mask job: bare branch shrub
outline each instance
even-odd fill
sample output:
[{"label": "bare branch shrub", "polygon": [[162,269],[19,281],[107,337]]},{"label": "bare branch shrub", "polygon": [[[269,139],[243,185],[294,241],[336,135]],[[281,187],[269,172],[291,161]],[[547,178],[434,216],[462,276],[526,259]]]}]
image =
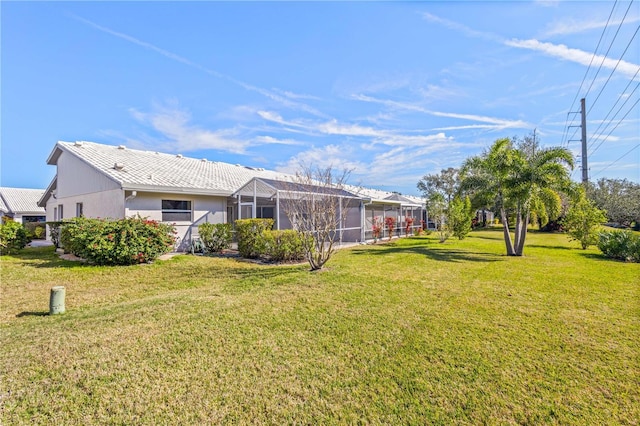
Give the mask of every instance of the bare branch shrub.
[{"label": "bare branch shrub", "polygon": [[304,250],[312,271],[321,269],[335,251],[335,244],[340,238],[339,232],[346,220],[349,207],[348,201],[351,195],[343,189],[350,172],[346,171],[336,175],[332,167],[322,169],[303,166],[292,181],[287,183],[285,193],[281,200],[281,205],[285,214],[291,223],[293,229],[310,238],[303,238]]}]

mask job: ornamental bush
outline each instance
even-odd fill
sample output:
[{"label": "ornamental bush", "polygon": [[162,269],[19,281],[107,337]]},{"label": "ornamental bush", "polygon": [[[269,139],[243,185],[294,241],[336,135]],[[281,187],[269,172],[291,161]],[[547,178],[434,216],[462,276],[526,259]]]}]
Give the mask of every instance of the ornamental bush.
[{"label": "ornamental bush", "polygon": [[263,250],[262,235],[263,231],[269,230],[273,227],[274,221],[273,219],[241,219],[235,221],[236,233],[239,254],[243,257],[248,258],[258,258]]},{"label": "ornamental bush", "polygon": [[175,239],[175,231],[172,226],[139,217],[118,220],[92,219],[80,217],[64,222],[60,229],[60,242],[66,251],[99,265],[128,265],[149,262],[155,260],[158,256],[172,250]]},{"label": "ornamental bush", "polygon": [[214,224],[210,223],[205,223],[198,226],[198,232],[204,246],[205,251],[211,253],[220,252],[226,249],[230,248],[232,240],[232,225],[227,223]]},{"label": "ornamental bush", "polygon": [[282,231],[264,230],[261,236],[260,247],[260,255],[270,260],[278,262],[297,261],[304,260],[306,256],[306,252],[304,246],[303,235],[297,231],[291,230],[280,230]]},{"label": "ornamental bush", "polygon": [[0,224],[0,255],[2,255],[14,253],[24,248],[30,241],[27,235],[27,233],[23,225],[8,218],[4,223]]},{"label": "ornamental bush", "polygon": [[606,231],[599,234],[598,247],[606,257],[631,262],[640,263],[640,236],[630,231],[624,230],[626,231]]}]

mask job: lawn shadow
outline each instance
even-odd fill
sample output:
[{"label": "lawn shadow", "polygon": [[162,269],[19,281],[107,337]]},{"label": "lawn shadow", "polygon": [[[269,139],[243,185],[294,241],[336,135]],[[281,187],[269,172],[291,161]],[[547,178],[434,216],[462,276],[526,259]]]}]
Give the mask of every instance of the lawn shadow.
[{"label": "lawn shadow", "polygon": [[435,246],[427,247],[423,244],[396,246],[392,245],[386,246],[381,246],[378,250],[373,250],[365,248],[357,248],[352,251],[355,255],[361,255],[381,256],[398,253],[408,253],[422,255],[430,259],[437,261],[458,263],[456,262],[495,262],[501,260],[503,256],[495,254],[483,252],[474,252],[451,248],[451,249],[441,246],[436,248]]},{"label": "lawn shadow", "polygon": [[86,266],[86,263],[66,260],[61,258],[52,245],[48,247],[43,247],[24,249],[12,255],[7,255],[21,262],[23,267],[42,268],[55,268],[60,267],[73,268]]},{"label": "lawn shadow", "polygon": [[557,245],[550,245],[530,244],[525,244],[525,250],[527,247],[532,248],[550,249],[557,250],[579,250],[579,247],[572,247]]},{"label": "lawn shadow", "polygon": [[16,315],[17,318],[20,318],[28,316],[37,316],[35,317],[49,316],[49,312],[45,311],[37,311],[39,312],[31,311],[24,311]]}]

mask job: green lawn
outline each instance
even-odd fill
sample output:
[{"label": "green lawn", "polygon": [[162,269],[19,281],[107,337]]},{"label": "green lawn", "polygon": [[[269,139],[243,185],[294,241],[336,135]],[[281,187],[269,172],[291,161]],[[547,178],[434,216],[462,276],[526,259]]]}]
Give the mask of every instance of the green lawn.
[{"label": "green lawn", "polygon": [[[462,241],[452,240],[440,245],[434,238],[408,238],[381,245],[340,250],[321,273],[309,273],[306,265],[266,266],[229,259],[183,256],[150,265],[127,267],[95,267],[59,260],[52,249],[32,249],[1,258],[0,355],[0,424],[291,424],[609,424],[639,424],[640,414],[640,265],[604,260],[596,249],[581,251],[563,235],[529,234],[524,258],[506,258],[500,231],[480,231]],[[48,316],[49,289],[55,285],[66,285],[66,315]]]}]

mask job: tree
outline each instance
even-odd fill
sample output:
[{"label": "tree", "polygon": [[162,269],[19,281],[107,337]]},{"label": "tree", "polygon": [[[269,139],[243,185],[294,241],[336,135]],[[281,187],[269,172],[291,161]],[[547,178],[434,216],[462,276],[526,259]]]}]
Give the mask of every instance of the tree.
[{"label": "tree", "polygon": [[472,222],[474,215],[471,205],[470,199],[467,195],[464,200],[459,196],[455,196],[449,206],[449,210],[447,219],[449,228],[452,234],[462,241],[472,229]]},{"label": "tree", "polygon": [[430,199],[434,193],[442,194],[447,204],[451,202],[453,198],[458,191],[460,183],[459,170],[455,168],[448,168],[446,169],[442,169],[439,174],[429,174],[424,176],[417,184],[418,189],[422,192],[425,199]]},{"label": "tree", "polygon": [[633,221],[640,225],[640,184],[629,181],[625,179],[612,179],[602,178],[595,184],[590,184],[587,189],[587,196],[594,201],[595,205],[602,210],[606,210],[609,221],[621,224],[625,226],[630,226]]},{"label": "tree", "polygon": [[313,169],[304,165],[301,171],[297,172],[292,182],[285,185],[287,196],[281,200],[281,205],[294,230],[303,234],[303,248],[312,271],[321,269],[335,251],[334,243],[339,239],[339,232],[346,220],[350,206],[348,194],[343,188],[349,175],[348,171],[344,171],[339,175],[335,175],[332,167]]},{"label": "tree", "polygon": [[418,182],[417,186],[426,200],[426,206],[430,217],[436,225],[437,230],[440,236],[440,242],[444,242],[450,236],[452,229],[450,224],[451,220],[449,216],[452,203],[460,189],[460,184],[459,169],[451,168],[443,169],[439,174],[427,174]]},{"label": "tree", "polygon": [[[512,256],[522,256],[532,210],[538,205],[542,205],[549,210],[559,209],[558,203],[559,199],[558,191],[562,190],[569,191],[571,187],[567,166],[573,168],[573,156],[566,148],[539,148],[536,141],[516,147],[514,141],[506,138],[496,140],[491,147],[480,155],[467,159],[462,168],[462,189],[471,191],[474,197],[486,203],[493,203],[500,212],[507,255]],[[510,216],[515,221],[513,240],[510,231]]]},{"label": "tree", "polygon": [[598,243],[599,232],[601,229],[601,224],[605,222],[607,218],[604,211],[598,209],[593,201],[588,199],[583,191],[576,202],[571,205],[562,222],[568,234],[571,241],[575,240],[580,242],[582,249],[587,249],[589,245],[594,245]]},{"label": "tree", "polygon": [[447,225],[447,204],[443,194],[435,191],[427,201],[428,211],[429,209],[430,218],[434,221],[439,238],[440,243],[446,242],[450,235],[449,228]]}]

